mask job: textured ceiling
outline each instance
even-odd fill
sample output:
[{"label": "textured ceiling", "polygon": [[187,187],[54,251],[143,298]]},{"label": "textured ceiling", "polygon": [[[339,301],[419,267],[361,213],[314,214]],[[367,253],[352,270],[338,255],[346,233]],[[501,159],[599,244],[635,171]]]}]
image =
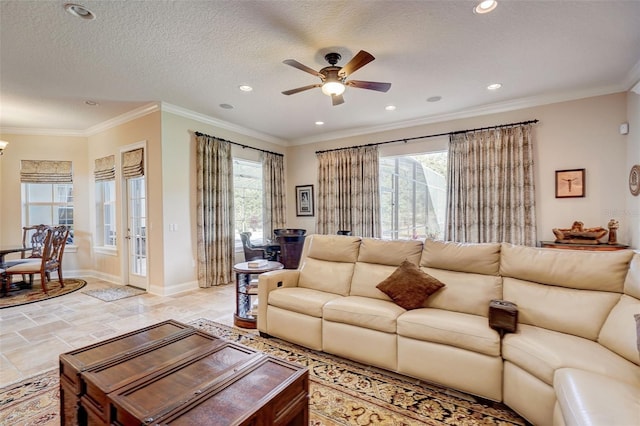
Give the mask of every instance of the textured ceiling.
[{"label": "textured ceiling", "polygon": [[[163,102],[286,145],[435,121],[454,117],[628,90],[640,79],[640,1],[500,1],[497,10],[484,16],[471,13],[475,2],[450,0],[444,1],[116,1],[76,0],[96,14],[96,20],[86,21],[65,13],[62,1],[0,1],[0,126],[4,132],[28,129],[56,132],[86,132],[106,121],[153,102]],[[281,91],[316,83],[318,78],[281,63],[289,57],[317,70],[327,65],[322,56],[331,50],[342,54],[341,66],[362,48],[377,58],[353,74],[350,78],[393,83],[387,94],[349,87],[344,95],[345,104],[336,106],[317,88],[287,97]],[[490,83],[501,82],[504,88],[491,92],[485,88]],[[237,89],[241,83],[255,88],[248,94]],[[100,103],[95,108],[84,105],[87,99]],[[426,102],[431,96],[442,96],[440,102]],[[398,107],[390,113],[383,108],[390,103]],[[233,105],[233,109],[221,109],[220,104]],[[313,123],[319,120],[327,123],[320,127]]]}]

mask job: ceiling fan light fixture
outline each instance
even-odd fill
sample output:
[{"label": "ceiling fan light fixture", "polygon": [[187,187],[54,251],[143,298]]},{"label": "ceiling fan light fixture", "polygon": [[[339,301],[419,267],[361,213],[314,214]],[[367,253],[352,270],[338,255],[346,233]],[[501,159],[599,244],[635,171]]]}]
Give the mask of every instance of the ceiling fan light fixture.
[{"label": "ceiling fan light fixture", "polygon": [[64,5],[65,11],[70,14],[77,17],[88,20],[94,20],[96,17],[94,13],[85,7],[81,5],[70,3]]},{"label": "ceiling fan light fixture", "polygon": [[330,96],[343,94],[346,88],[344,84],[338,81],[326,81],[322,86],[322,92],[326,95]]},{"label": "ceiling fan light fixture", "polygon": [[479,14],[485,14],[490,12],[494,10],[497,6],[497,1],[495,0],[482,0],[474,9],[474,13]]}]

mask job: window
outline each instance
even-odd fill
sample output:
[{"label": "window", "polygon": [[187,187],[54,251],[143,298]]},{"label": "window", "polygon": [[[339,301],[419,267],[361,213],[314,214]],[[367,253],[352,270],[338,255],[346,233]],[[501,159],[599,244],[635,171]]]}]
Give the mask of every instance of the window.
[{"label": "window", "polygon": [[242,232],[251,232],[251,241],[256,242],[263,241],[263,197],[262,164],[258,162],[239,159],[234,159],[233,170],[234,203],[235,211],[235,245],[237,250],[242,250],[242,244],[239,233]]},{"label": "window", "polygon": [[22,183],[23,217],[23,226],[28,226],[40,224],[53,225],[67,225],[70,229],[68,244],[73,244],[73,184],[47,183]]},{"label": "window", "polygon": [[446,207],[446,184],[447,152],[436,152],[432,153],[380,158],[381,221],[383,238],[393,239],[443,238]]},{"label": "window", "polygon": [[115,180],[109,180],[107,181],[99,181],[95,183],[96,205],[96,242],[98,246],[111,247],[116,247],[116,225],[115,221],[116,215],[115,190]]}]

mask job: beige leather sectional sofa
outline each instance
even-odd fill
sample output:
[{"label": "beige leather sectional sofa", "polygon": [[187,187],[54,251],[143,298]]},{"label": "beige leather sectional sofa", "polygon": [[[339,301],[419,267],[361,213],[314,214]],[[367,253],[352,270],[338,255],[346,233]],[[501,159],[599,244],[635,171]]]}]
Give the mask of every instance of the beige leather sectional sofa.
[{"label": "beige leather sectional sofa", "polygon": [[[640,314],[640,254],[631,251],[603,252],[544,249],[503,244],[464,244],[436,241],[389,241],[346,236],[312,235],[307,237],[299,269],[275,271],[259,276],[258,331],[313,349],[323,351],[493,400],[502,401],[535,425],[640,425],[640,361],[635,314]],[[422,270],[446,285],[427,299],[422,308],[406,310],[397,305],[375,286],[392,274],[405,259],[419,266]],[[517,331],[502,336],[488,325],[488,307],[491,299],[506,299],[518,304],[519,320]]]}]

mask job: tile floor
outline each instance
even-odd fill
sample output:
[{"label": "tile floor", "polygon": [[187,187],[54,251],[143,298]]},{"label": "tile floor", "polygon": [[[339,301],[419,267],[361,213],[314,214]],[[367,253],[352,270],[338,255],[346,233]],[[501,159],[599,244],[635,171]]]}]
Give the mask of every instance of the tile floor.
[{"label": "tile floor", "polygon": [[0,310],[0,388],[4,386],[58,366],[59,354],[168,319],[186,322],[200,318],[205,318],[229,325],[233,325],[233,313],[235,309],[235,285],[229,285],[197,290],[167,297],[145,294],[109,302],[105,302],[81,292],[88,289],[104,288],[112,284],[96,279],[86,278],[88,285],[73,293],[44,301]]}]

